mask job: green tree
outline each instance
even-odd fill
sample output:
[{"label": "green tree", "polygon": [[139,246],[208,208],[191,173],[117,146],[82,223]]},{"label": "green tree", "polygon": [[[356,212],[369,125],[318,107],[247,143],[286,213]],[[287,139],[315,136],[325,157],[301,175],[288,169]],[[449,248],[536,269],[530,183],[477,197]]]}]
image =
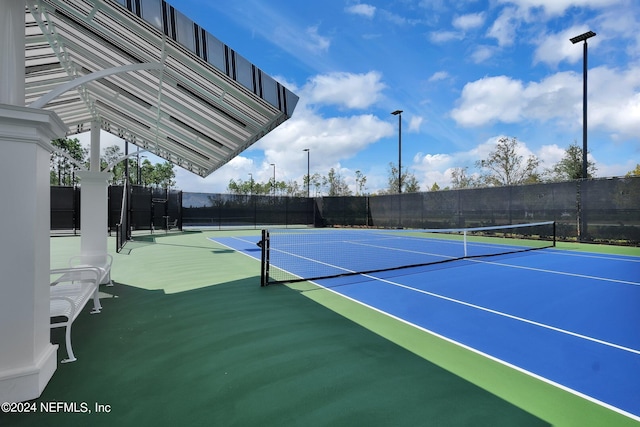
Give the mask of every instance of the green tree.
[{"label": "green tree", "polygon": [[494,150],[490,152],[487,158],[476,162],[476,166],[483,170],[482,182],[490,186],[515,185],[529,183],[540,182],[540,177],[537,171],[540,163],[539,159],[535,155],[530,155],[526,160],[522,156],[517,154],[518,142],[516,138],[510,138],[502,137],[498,141]]},{"label": "green tree", "polygon": [[175,186],[175,176],[174,165],[169,162],[165,161],[164,163],[159,163],[154,166],[154,169],[151,175],[151,183],[155,186],[161,188],[170,188]]},{"label": "green tree", "polygon": [[429,191],[439,191],[440,189],[439,184],[438,186],[437,182],[434,182],[434,183],[431,187]]},{"label": "green tree", "polygon": [[420,191],[420,187],[419,183],[416,178],[413,174],[408,173],[406,177],[407,178],[403,178],[403,191],[406,193],[411,193],[418,192]]},{"label": "green tree", "polygon": [[314,189],[314,196],[316,197],[321,193],[323,184],[323,177],[318,173],[314,173],[310,178],[311,185]]},{"label": "green tree", "polygon": [[287,190],[287,183],[284,181],[276,181],[275,184],[275,189],[276,195],[278,194],[282,196],[286,194]]},{"label": "green tree", "polygon": [[367,177],[359,170],[358,169],[355,173],[356,177],[356,195],[360,195],[364,194],[365,184],[366,186]]},{"label": "green tree", "polygon": [[[582,178],[583,154],[582,148],[574,141],[565,151],[563,158],[550,169],[546,171],[546,173],[552,181],[559,181],[576,180]],[[596,168],[594,162],[587,160],[587,177],[591,178],[595,176]]]},{"label": "green tree", "polygon": [[144,159],[140,166],[140,171],[141,181],[138,185],[148,186],[152,185],[155,167],[148,159]]},{"label": "green tree", "polygon": [[286,195],[290,197],[297,197],[306,196],[306,185],[304,189],[304,190],[301,188],[297,181],[293,180],[290,180],[286,185]]},{"label": "green tree", "polygon": [[473,177],[468,175],[468,167],[459,167],[451,169],[451,181],[453,189],[461,189],[474,187],[476,186],[476,182]]},{"label": "green tree", "polygon": [[71,139],[57,139],[51,142],[56,149],[50,156],[50,184],[55,185],[61,185],[70,186],[76,184],[78,180],[75,175],[75,170],[87,167],[87,160],[88,150],[82,147],[78,139],[75,138]]},{"label": "green tree", "polygon": [[[397,194],[399,189],[398,182],[398,176],[399,174],[398,167],[392,162],[389,163],[388,178],[388,186],[386,190],[382,191],[382,194]],[[419,184],[417,180],[413,174],[405,170],[401,175],[402,185],[402,192],[415,192],[419,191]]]},{"label": "green tree", "polygon": [[105,148],[101,161],[102,164],[101,169],[106,169],[109,165],[113,165],[111,171],[113,176],[109,182],[114,185],[123,185],[125,178],[125,166],[124,161],[119,161],[124,155],[118,145],[113,145]]},{"label": "green tree", "polygon": [[234,194],[247,194],[244,183],[241,179],[238,183],[233,179],[231,179],[228,184],[227,189],[229,193]]},{"label": "green tree", "polygon": [[352,194],[351,190],[349,189],[347,184],[344,178],[333,168],[331,168],[328,174],[327,178],[328,192],[328,196],[348,196]]},{"label": "green tree", "polygon": [[634,170],[628,172],[625,176],[630,177],[636,176],[640,176],[640,164],[637,164]]},{"label": "green tree", "polygon": [[[241,195],[273,195],[274,191],[273,183],[272,179],[265,183],[256,182],[252,177],[250,180],[244,181],[241,179],[237,180],[231,179],[228,184],[227,191],[232,194]],[[276,190],[281,189],[284,184],[285,186],[285,190],[288,194],[290,191],[284,182],[276,182]]]}]

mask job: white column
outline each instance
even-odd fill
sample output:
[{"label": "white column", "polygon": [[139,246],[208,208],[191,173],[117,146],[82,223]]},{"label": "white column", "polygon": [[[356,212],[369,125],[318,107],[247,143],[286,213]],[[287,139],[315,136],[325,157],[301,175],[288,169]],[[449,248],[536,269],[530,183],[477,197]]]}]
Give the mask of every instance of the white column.
[{"label": "white column", "polygon": [[[39,397],[42,391],[55,371],[57,364],[57,347],[50,343],[49,275],[50,263],[50,206],[49,159],[52,148],[50,141],[64,136],[67,128],[54,112],[11,105],[0,104],[0,148],[2,152],[0,167],[0,221],[2,225],[2,237],[0,241],[0,402],[23,401]],[[21,9],[24,14],[24,4]]]},{"label": "white column", "polygon": [[84,263],[98,265],[103,264],[107,253],[108,233],[108,182],[111,177],[111,173],[105,172],[81,171],[76,174],[80,178],[81,196],[81,253]]},{"label": "white column", "polygon": [[99,172],[100,170],[100,134],[101,130],[99,122],[94,120],[91,124],[91,128],[90,155],[90,171]]},{"label": "white column", "polygon": [[50,141],[65,135],[66,127],[54,113],[37,109],[25,108],[25,1],[0,0],[0,105],[0,148],[2,155],[0,162],[0,224],[4,224],[0,243],[0,403],[28,400],[39,396],[55,371],[57,364],[57,347],[50,343],[49,275],[50,263],[50,208],[49,159],[52,148]]},{"label": "white column", "polygon": [[0,0],[0,45],[0,104],[9,104],[13,105],[24,106],[25,98],[25,2],[13,0]]},{"label": "white column", "polygon": [[100,172],[100,123],[93,120],[91,131],[90,170],[76,173],[80,179],[81,195],[81,253],[84,263],[96,265],[102,265],[107,254],[108,232],[108,182],[112,175],[110,172]]}]

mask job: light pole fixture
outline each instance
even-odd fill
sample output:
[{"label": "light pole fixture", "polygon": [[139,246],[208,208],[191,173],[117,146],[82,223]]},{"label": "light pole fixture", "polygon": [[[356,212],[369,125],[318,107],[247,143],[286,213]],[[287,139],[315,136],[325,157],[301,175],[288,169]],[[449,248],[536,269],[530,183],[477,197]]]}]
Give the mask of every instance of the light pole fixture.
[{"label": "light pole fixture", "polygon": [[307,198],[311,197],[310,196],[310,149],[308,148],[306,148],[302,150],[306,152],[307,152]]},{"label": "light pole fixture", "polygon": [[587,39],[596,36],[596,33],[589,31],[585,33],[570,39],[570,41],[574,44],[584,41],[583,52],[583,139],[582,178],[587,179],[587,74],[588,56],[587,52],[588,50]]},{"label": "light pole fixture", "polygon": [[400,194],[402,191],[402,184],[401,151],[402,136],[401,127],[402,120],[401,119],[402,110],[396,110],[390,114],[398,116],[398,193]]},{"label": "light pole fixture", "polygon": [[272,186],[273,196],[275,196],[276,178],[276,167],[275,163],[271,163],[270,166],[273,166],[273,181]]}]

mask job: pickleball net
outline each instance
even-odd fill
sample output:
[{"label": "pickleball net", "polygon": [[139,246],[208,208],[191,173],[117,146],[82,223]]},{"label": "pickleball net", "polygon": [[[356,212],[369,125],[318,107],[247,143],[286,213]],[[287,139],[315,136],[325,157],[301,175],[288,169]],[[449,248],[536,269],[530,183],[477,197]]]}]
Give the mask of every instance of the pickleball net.
[{"label": "pickleball net", "polygon": [[404,229],[346,229],[342,228],[318,229],[264,229],[259,244],[261,251],[261,287],[273,284],[317,280],[425,266],[464,259],[496,256],[547,248],[555,246],[556,238],[555,221],[523,224],[469,228],[408,230]]}]

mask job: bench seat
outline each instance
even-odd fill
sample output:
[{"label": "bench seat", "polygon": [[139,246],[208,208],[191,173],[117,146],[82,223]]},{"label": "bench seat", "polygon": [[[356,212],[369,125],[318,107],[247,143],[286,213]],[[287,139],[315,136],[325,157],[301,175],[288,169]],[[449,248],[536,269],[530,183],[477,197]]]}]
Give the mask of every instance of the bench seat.
[{"label": "bench seat", "polygon": [[66,327],[65,337],[67,356],[61,363],[71,362],[77,360],[73,352],[71,341],[71,328],[74,321],[90,300],[93,300],[93,307],[91,314],[100,313],[102,308],[99,299],[99,286],[100,280],[103,276],[103,272],[97,267],[79,267],[75,268],[55,269],[50,271],[50,277],[54,279],[50,285],[50,306],[51,328]]}]

